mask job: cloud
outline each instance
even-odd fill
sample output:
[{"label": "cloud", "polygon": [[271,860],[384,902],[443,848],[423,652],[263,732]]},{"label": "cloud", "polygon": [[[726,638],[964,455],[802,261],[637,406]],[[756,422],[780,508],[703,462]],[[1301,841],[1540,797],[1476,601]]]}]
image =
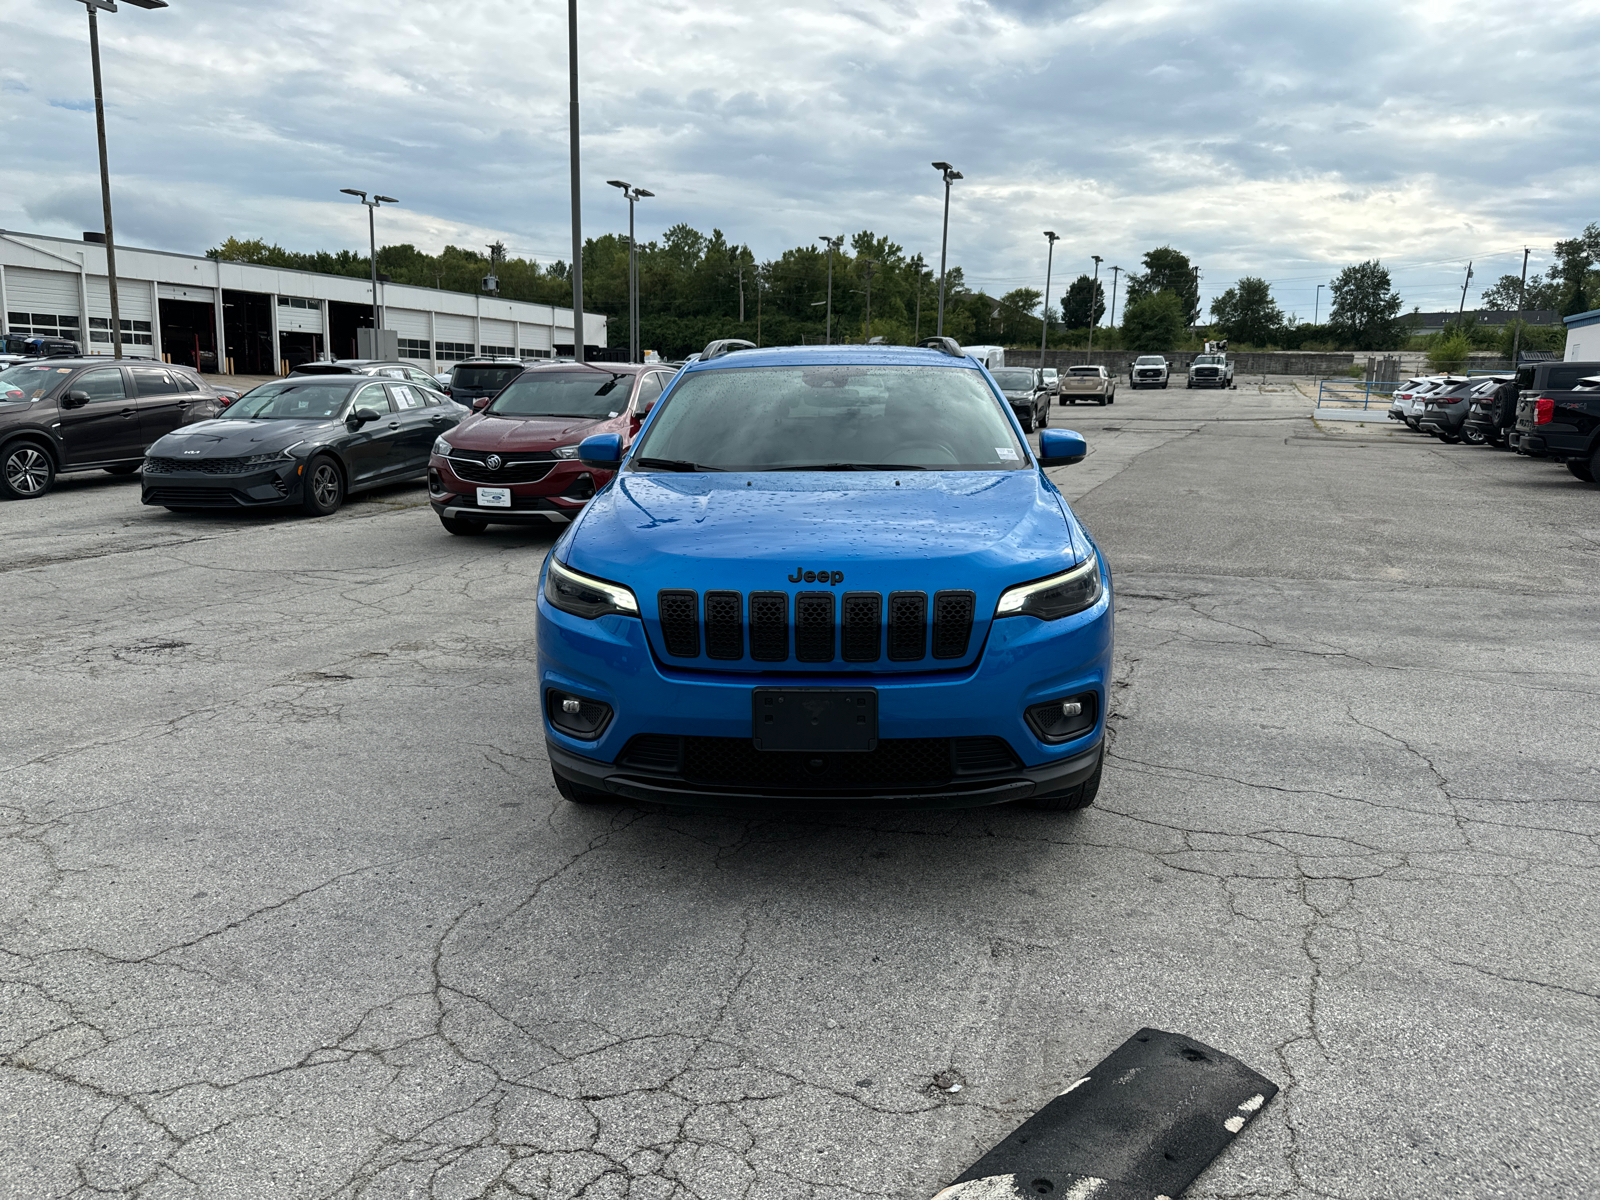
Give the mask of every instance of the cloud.
[{"label": "cloud", "polygon": [[[1316,286],[1347,262],[1378,256],[1391,266],[1409,305],[1446,306],[1470,257],[1482,283],[1518,265],[1523,244],[1539,253],[1599,215],[1591,116],[1599,87],[1587,62],[1600,25],[1594,4],[1505,10],[1445,0],[1291,6],[1257,0],[1217,0],[1203,17],[1177,0],[862,0],[761,7],[716,0],[580,6],[585,232],[624,230],[627,208],[603,180],[622,176],[658,194],[638,209],[643,237],[679,221],[724,231],[765,257],[826,232],[873,228],[914,252],[937,256],[943,193],[930,161],[949,158],[967,175],[952,194],[951,253],[970,279],[1000,290],[1041,282],[1045,227],[1063,233],[1056,268],[1076,274],[1094,253],[1129,268],[1152,246],[1170,242],[1199,262],[1207,298],[1247,272],[1273,279],[1281,304],[1308,316]],[[565,7],[496,0],[214,1],[155,12],[128,9],[101,19],[114,193],[122,238],[197,253],[231,232],[304,248],[365,247],[365,220],[339,187],[383,190],[403,203],[379,214],[383,240],[477,245],[501,237],[516,254],[569,256]],[[98,212],[93,118],[76,101],[50,98],[90,92],[83,20],[58,0],[13,0],[0,20],[0,39],[21,50],[0,67],[8,188],[0,194],[0,225],[76,236]]]}]

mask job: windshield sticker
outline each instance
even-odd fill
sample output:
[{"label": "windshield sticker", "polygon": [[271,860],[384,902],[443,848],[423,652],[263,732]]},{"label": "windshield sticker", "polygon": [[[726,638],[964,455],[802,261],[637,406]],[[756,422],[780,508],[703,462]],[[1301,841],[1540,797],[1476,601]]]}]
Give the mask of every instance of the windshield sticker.
[{"label": "windshield sticker", "polygon": [[1016,460],[1018,457],[1017,453],[1013,448],[1005,447],[995,447],[996,453],[999,459],[1004,460]]}]

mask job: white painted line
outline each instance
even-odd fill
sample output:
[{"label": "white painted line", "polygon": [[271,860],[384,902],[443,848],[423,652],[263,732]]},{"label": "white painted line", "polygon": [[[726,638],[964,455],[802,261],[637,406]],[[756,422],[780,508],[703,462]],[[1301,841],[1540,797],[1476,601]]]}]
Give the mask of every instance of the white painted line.
[{"label": "white painted line", "polygon": [[1244,1126],[1246,1118],[1237,1115],[1228,1118],[1224,1123],[1225,1128],[1231,1133],[1237,1134]]},{"label": "white painted line", "polygon": [[1063,1200],[1089,1200],[1100,1192],[1106,1181],[1099,1178],[1085,1178],[1074,1184],[1067,1192],[1063,1193]]},{"label": "white painted line", "polygon": [[1264,1103],[1264,1096],[1258,1093],[1248,1100],[1238,1106],[1239,1111],[1247,1113],[1252,1113],[1261,1108]]},{"label": "white painted line", "polygon": [[1025,1200],[1024,1195],[1017,1186],[1015,1174],[1006,1174],[986,1177],[949,1186],[936,1194],[933,1200]]},{"label": "white painted line", "polygon": [[1066,1095],[1082,1085],[1090,1081],[1091,1077],[1085,1076],[1076,1081],[1057,1096],[1062,1096]]}]

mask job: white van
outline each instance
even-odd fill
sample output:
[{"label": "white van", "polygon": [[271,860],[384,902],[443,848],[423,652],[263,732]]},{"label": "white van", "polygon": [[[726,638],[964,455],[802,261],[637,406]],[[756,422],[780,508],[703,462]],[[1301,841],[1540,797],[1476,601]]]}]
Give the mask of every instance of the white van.
[{"label": "white van", "polygon": [[963,353],[972,357],[991,370],[997,368],[1005,366],[1005,356],[1003,347],[996,345],[970,345],[962,347]]}]

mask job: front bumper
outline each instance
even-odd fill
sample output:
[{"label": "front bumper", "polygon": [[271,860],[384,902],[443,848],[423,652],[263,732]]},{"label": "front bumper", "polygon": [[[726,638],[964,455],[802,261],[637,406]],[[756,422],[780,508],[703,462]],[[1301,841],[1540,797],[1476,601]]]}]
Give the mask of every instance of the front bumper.
[{"label": "front bumper", "polygon": [[[446,518],[460,517],[493,523],[536,525],[566,525],[579,513],[594,493],[610,479],[611,472],[591,470],[576,460],[558,460],[541,479],[522,483],[494,484],[462,478],[453,468],[450,460],[438,455],[431,455],[428,473],[429,501],[435,512]],[[492,486],[503,487],[510,491],[511,507],[481,506],[478,502],[478,488]]]},{"label": "front bumper", "polygon": [[210,474],[200,471],[175,471],[141,474],[141,503],[148,505],[175,507],[215,508],[265,507],[299,503],[302,498],[302,477],[305,464],[300,460],[285,460],[282,465],[270,464],[242,474]]},{"label": "front bumper", "polygon": [[1190,376],[1187,381],[1187,386],[1195,388],[1208,387],[1227,388],[1229,381],[1223,376]]},{"label": "front bumper", "polygon": [[[1096,606],[1050,623],[1027,616],[992,621],[984,646],[971,666],[955,670],[893,671],[849,670],[781,673],[687,671],[667,666],[653,653],[640,620],[615,614],[588,621],[560,611],[544,600],[542,575],[538,603],[539,707],[552,767],[563,778],[629,799],[720,806],[800,804],[821,810],[845,807],[968,807],[1001,803],[1077,785],[1095,771],[1104,737],[1113,634],[1110,579],[1105,572],[1106,591]],[[879,744],[909,753],[950,754],[949,768],[896,776],[879,767],[860,772],[867,755],[821,754],[817,786],[795,785],[796,771],[745,770],[772,753],[752,750],[752,688],[759,687],[873,687],[877,693]],[[1027,707],[1083,693],[1096,696],[1095,724],[1070,741],[1052,745],[1037,737],[1023,715]],[[546,698],[551,688],[609,705],[614,713],[595,740],[580,740],[555,728],[548,720]],[[717,773],[688,770],[691,743],[716,742],[738,762]],[[958,771],[960,743],[987,740],[999,754],[984,770]],[[676,766],[666,750],[640,757],[638,738],[660,747],[675,740],[682,748]]]}]

